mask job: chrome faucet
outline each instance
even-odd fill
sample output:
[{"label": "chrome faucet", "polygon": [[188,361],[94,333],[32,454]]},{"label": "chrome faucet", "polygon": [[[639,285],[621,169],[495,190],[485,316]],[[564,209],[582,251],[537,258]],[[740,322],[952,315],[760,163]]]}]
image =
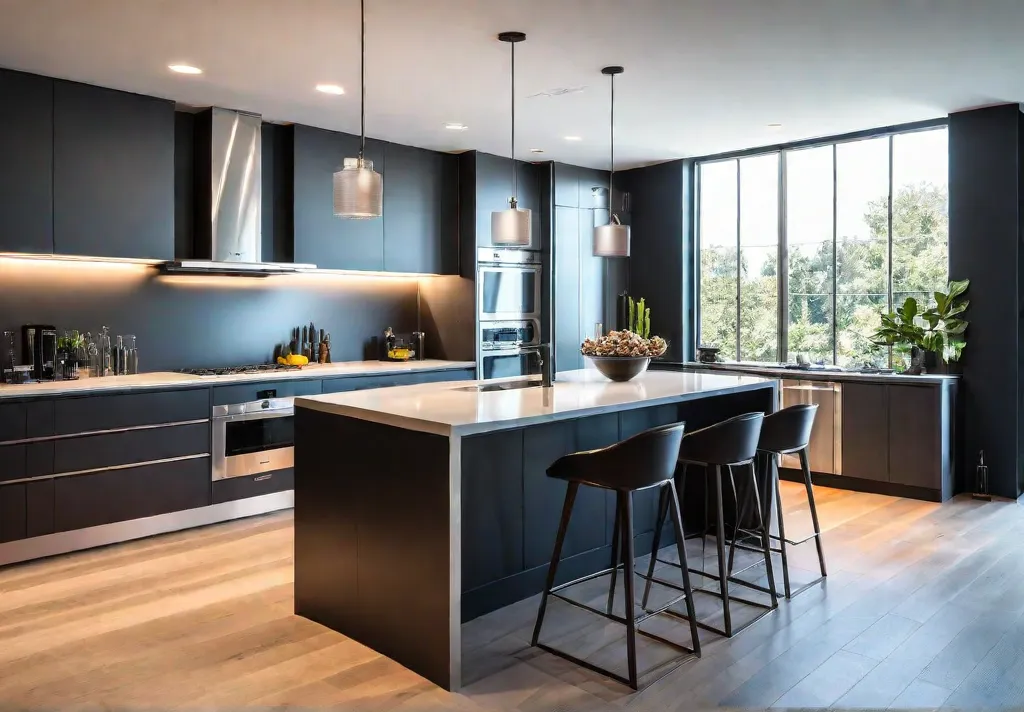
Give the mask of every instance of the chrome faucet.
[{"label": "chrome faucet", "polygon": [[554,374],[552,366],[551,351],[550,344],[546,343],[542,343],[535,346],[523,347],[520,353],[534,353],[537,355],[542,377],[542,387],[549,388],[553,387],[554,378]]}]

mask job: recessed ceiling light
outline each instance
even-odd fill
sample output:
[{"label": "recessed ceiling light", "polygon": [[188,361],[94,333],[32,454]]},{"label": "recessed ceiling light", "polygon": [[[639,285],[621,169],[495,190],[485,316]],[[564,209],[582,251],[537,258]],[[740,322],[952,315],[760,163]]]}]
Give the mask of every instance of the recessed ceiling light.
[{"label": "recessed ceiling light", "polygon": [[445,124],[445,128],[448,130],[459,131],[464,131],[470,128],[466,125],[458,122],[450,122]]},{"label": "recessed ceiling light", "polygon": [[567,141],[580,141],[582,140],[580,136],[575,136],[569,135],[571,136],[566,136],[563,138]]},{"label": "recessed ceiling light", "polygon": [[183,64],[172,64],[167,67],[172,71],[178,73],[192,75],[198,75],[203,73],[203,70],[194,66]]},{"label": "recessed ceiling light", "polygon": [[334,95],[342,95],[345,93],[343,88],[341,86],[333,84],[317,84],[316,90],[323,93]]},{"label": "recessed ceiling light", "polygon": [[775,130],[780,129],[784,126],[780,123],[769,123],[768,125],[767,123],[767,128]]},{"label": "recessed ceiling light", "polygon": [[530,151],[532,153],[538,153],[536,154],[544,153],[544,150],[540,148],[531,148]]}]

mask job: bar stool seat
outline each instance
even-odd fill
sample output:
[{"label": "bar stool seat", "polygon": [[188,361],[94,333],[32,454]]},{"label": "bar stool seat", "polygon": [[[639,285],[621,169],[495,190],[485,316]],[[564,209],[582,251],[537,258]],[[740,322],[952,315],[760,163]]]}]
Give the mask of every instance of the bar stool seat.
[{"label": "bar stool seat", "polygon": [[[681,594],[666,604],[637,616],[635,611],[633,517],[632,496],[634,492],[654,487],[660,488],[662,501],[672,505],[671,514],[677,536],[677,546],[681,562],[686,560],[683,544],[682,521],[673,477],[685,426],[679,423],[648,430],[609,447],[563,456],[548,468],[548,476],[566,481],[568,485],[553,552],[532,638],[532,645],[637,689],[638,679],[636,664],[636,634],[640,634],[670,646],[685,654],[701,655],[688,571],[683,567]],[[551,596],[626,626],[628,676],[621,675],[539,642],[548,600]],[[616,495],[616,514],[612,545],[612,559],[610,568],[555,586],[556,574],[575,499],[581,485],[615,491]],[[671,613],[668,609],[682,600],[686,602],[687,619],[690,624],[691,648],[638,628],[643,621],[662,613]],[[563,589],[611,573],[611,579],[606,610],[602,611],[560,594]],[[624,617],[613,613],[616,579],[620,566],[623,570],[626,601]],[[688,658],[682,657],[677,664],[684,662]],[[675,665],[663,672],[669,673]]]},{"label": "bar stool seat", "polygon": [[[719,628],[704,621],[698,621],[698,626],[730,638],[778,606],[770,552],[769,522],[762,512],[754,463],[764,415],[760,413],[747,413],[687,434],[683,439],[680,450],[677,486],[684,496],[687,471],[691,465],[703,466],[709,484],[714,486],[715,526],[715,537],[718,556],[718,591],[697,587],[694,591],[716,596],[722,600],[724,627]],[[749,468],[750,482],[757,513],[757,533],[769,583],[770,605],[731,595],[729,588],[730,583],[760,590],[757,585],[733,576],[731,561],[732,543],[739,532],[740,516],[736,517],[733,535],[730,540],[730,560],[727,566],[725,542],[726,538],[723,501],[723,467],[727,471],[735,500],[737,498],[733,467]],[[685,569],[687,565],[681,557],[680,564],[656,558],[667,513],[664,502],[660,508],[655,530],[653,549],[643,601],[646,608],[652,581],[668,586],[672,585],[654,577],[655,566],[658,562]],[[740,627],[733,627],[730,604],[733,600],[766,610]],[[704,531],[696,535],[705,540],[710,530],[706,521]],[[692,568],[688,571],[710,578],[705,570]],[[705,489],[705,512],[708,493]]]}]

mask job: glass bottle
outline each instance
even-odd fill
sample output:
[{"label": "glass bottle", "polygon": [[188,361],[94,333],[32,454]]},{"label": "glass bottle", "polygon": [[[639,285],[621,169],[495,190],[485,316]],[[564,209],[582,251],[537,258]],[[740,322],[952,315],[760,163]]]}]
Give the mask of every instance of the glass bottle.
[{"label": "glass bottle", "polygon": [[126,362],[126,373],[130,375],[134,375],[139,373],[138,366],[138,355],[136,339],[136,335],[127,335],[125,338],[127,342],[126,351],[127,351]]}]

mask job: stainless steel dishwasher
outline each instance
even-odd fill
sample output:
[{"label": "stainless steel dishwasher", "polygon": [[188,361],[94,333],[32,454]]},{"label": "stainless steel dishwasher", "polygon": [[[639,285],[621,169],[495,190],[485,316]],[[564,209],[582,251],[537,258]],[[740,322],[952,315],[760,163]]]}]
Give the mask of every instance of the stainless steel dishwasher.
[{"label": "stainless steel dishwasher", "polygon": [[[842,475],[842,384],[837,382],[814,380],[797,380],[783,379],[781,383],[781,408],[799,404],[815,404],[819,405],[812,431],[809,448],[809,465],[812,472],[838,475]],[[797,455],[783,455],[780,466],[799,470],[801,466]]]}]

